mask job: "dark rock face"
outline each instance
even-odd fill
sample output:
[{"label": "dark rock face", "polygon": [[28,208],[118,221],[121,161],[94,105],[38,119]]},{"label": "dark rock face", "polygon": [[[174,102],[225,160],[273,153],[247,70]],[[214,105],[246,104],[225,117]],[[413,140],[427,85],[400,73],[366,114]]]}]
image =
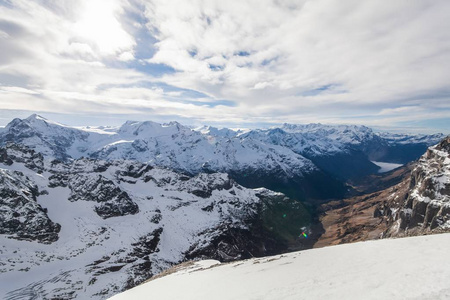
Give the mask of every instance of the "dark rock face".
[{"label": "dark rock face", "polygon": [[24,163],[25,167],[37,172],[38,173],[42,173],[44,169],[44,158],[42,154],[35,151],[25,146],[18,145],[13,143],[7,143],[4,148],[0,148],[0,162],[7,165],[11,165],[15,162]]},{"label": "dark rock face", "polygon": [[199,245],[193,245],[190,250],[186,253],[186,259],[189,260],[196,258],[213,259],[225,262],[264,256],[282,252],[281,250],[287,248],[287,244],[278,244],[276,239],[270,236],[263,237],[264,231],[255,232],[254,227],[252,230],[229,227],[225,225],[212,230],[223,232],[216,237],[205,247],[199,247]]},{"label": "dark rock face", "polygon": [[12,165],[13,163],[13,162],[12,158],[10,158],[5,148],[0,148],[0,163],[2,163],[8,166]]},{"label": "dark rock face", "polygon": [[120,171],[118,175],[123,176],[135,178],[139,178],[144,174],[149,171],[153,169],[153,167],[149,165],[145,164],[142,164],[137,163],[133,164],[129,164],[126,170],[124,171]]},{"label": "dark rock face", "polygon": [[180,181],[180,188],[185,189],[190,193],[202,198],[209,198],[214,190],[229,190],[233,187],[234,183],[228,176],[224,177],[223,175],[219,174],[201,174],[184,181]]},{"label": "dark rock face", "polygon": [[436,230],[440,231],[450,227],[450,197],[448,191],[450,188],[450,165],[449,161],[450,155],[450,137],[449,136],[434,147],[429,148],[425,154],[421,157],[411,175],[410,188],[403,205],[399,207],[399,212],[392,219],[392,223],[398,222],[398,229],[394,226],[387,232],[388,236],[393,236],[406,234],[413,235],[431,232]]},{"label": "dark rock face", "polygon": [[38,188],[22,174],[18,172],[0,170],[0,234],[6,234],[11,236],[11,238],[26,240],[34,240],[43,243],[51,243],[57,240],[60,229],[60,225],[55,223],[50,220],[46,212],[36,201],[36,197],[39,193]]},{"label": "dark rock face", "polygon": [[[130,288],[171,267],[188,259],[215,258],[224,261],[274,254],[304,247],[298,237],[302,229],[310,223],[309,213],[300,202],[289,199],[282,194],[263,189],[252,190],[239,185],[227,174],[217,173],[192,176],[134,161],[101,161],[83,158],[71,161],[47,160],[32,150],[15,148],[0,149],[1,163],[11,169],[17,168],[23,171],[26,176],[18,172],[0,169],[0,239],[7,237],[24,240],[31,240],[52,244],[49,250],[38,244],[32,252],[25,247],[14,249],[0,246],[0,254],[8,259],[0,264],[0,279],[5,273],[18,275],[25,270],[33,269],[36,278],[25,278],[21,289],[10,291],[6,299],[27,299],[40,296],[49,299],[105,299],[125,289]],[[57,220],[61,225],[53,223],[49,217],[64,211],[63,218]],[[54,203],[54,207],[42,208],[38,203]],[[47,276],[45,271],[53,268],[59,271]],[[60,235],[64,232],[70,232],[70,237]],[[41,267],[45,272],[38,275]]]},{"label": "dark rock face", "polygon": [[121,216],[138,213],[139,209],[137,204],[133,202],[127,193],[123,191],[112,181],[100,175],[84,174],[79,174],[70,177],[67,185],[71,190],[71,194],[68,200],[71,201],[78,201],[82,200],[87,201],[94,201],[98,203],[95,208],[96,213],[103,218],[107,218]]},{"label": "dark rock face", "polygon": [[450,137],[447,137],[447,138],[441,141],[436,147],[437,150],[446,151],[444,152],[450,153]]},{"label": "dark rock face", "polygon": [[[284,194],[278,193],[274,193],[266,189],[259,189],[256,194],[259,198],[261,202],[256,202],[252,205],[239,208],[238,213],[245,216],[245,223],[249,224],[247,228],[236,226],[231,222],[226,222],[215,228],[211,228],[202,234],[214,236],[208,245],[193,244],[186,254],[186,259],[191,259],[200,257],[205,258],[214,259],[225,262],[254,257],[260,257],[282,253],[294,249],[303,249],[307,246],[304,240],[298,239],[303,227],[305,228],[310,223],[309,214],[299,202],[288,198]],[[204,211],[210,211],[211,208]]]}]

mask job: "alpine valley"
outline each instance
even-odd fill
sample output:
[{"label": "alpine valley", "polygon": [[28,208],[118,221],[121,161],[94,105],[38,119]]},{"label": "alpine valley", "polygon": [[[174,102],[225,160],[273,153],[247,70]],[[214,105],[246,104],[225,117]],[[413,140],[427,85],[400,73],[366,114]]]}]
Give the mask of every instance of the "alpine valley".
[{"label": "alpine valley", "polygon": [[105,299],[137,285],[183,262],[202,259],[212,259],[224,262],[278,254],[296,250],[362,240],[442,232],[450,230],[450,139],[441,134],[427,135],[410,135],[375,132],[366,126],[309,124],[305,125],[284,124],[277,128],[248,130],[219,129],[212,127],[193,128],[174,122],[166,124],[129,121],[119,127],[71,127],[48,120],[37,114],[25,119],[13,119],[0,133],[0,299]]}]

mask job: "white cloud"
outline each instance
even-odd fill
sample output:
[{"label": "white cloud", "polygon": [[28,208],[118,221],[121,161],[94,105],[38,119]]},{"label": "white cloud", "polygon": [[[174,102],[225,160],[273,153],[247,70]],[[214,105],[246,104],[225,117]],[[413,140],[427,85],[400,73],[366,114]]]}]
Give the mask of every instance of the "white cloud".
[{"label": "white cloud", "polygon": [[[1,92],[0,108],[29,109],[41,105],[38,110],[81,110],[79,103],[86,105],[83,109],[140,114],[139,107],[151,109],[153,114],[190,117],[206,122],[220,119],[227,123],[314,122],[394,124],[416,118],[427,119],[449,117],[450,90],[448,86],[450,53],[450,2],[445,0],[399,1],[384,3],[377,1],[293,0],[233,1],[211,0],[142,0],[124,1],[112,0],[48,1],[38,2],[16,0],[11,8],[0,5],[0,24],[10,24],[0,28],[1,50],[3,54],[0,58],[0,84],[20,87],[38,93],[41,99],[33,99],[33,93],[21,102],[16,101],[17,91]],[[135,61],[169,66],[176,71],[153,75],[143,64],[138,70],[126,67]],[[164,83],[168,85],[199,92],[198,100],[188,95],[182,102],[183,93],[175,88],[155,90],[151,84],[147,86],[141,83]],[[216,100],[228,100],[237,103],[233,107],[209,105]],[[1,83],[2,76],[20,79],[22,84]],[[136,33],[146,31],[156,39],[155,45]],[[136,17],[127,26],[122,19],[129,10]],[[146,48],[155,52],[152,57],[139,57],[139,52]]]},{"label": "white cloud", "polygon": [[28,89],[20,87],[12,86],[3,86],[5,87],[0,87],[0,92],[10,92],[22,94],[26,94],[35,95],[39,94],[38,92]]},{"label": "white cloud", "polygon": [[1,30],[0,31],[0,39],[6,39],[10,37],[9,34]]},{"label": "white cloud", "polygon": [[130,51],[126,51],[128,52],[124,52],[119,55],[118,59],[122,61],[130,61],[135,59],[135,58],[132,52]]},{"label": "white cloud", "polygon": [[85,40],[91,44],[101,54],[111,55],[119,53],[122,55],[129,52],[123,52],[132,48],[135,44],[134,38],[125,31],[117,18],[116,14],[120,12],[122,8],[119,6],[119,2],[114,0],[91,0],[82,2],[80,14],[76,21],[73,25],[73,29],[75,34],[75,39]]}]

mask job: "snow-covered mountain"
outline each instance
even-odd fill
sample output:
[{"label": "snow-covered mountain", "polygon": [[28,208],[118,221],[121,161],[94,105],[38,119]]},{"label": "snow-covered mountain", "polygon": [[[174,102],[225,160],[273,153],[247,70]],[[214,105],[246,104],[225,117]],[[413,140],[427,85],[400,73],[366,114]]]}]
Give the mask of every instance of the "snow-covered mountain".
[{"label": "snow-covered mountain", "polygon": [[87,150],[86,145],[89,145],[91,141],[88,140],[90,134],[86,132],[48,120],[38,115],[34,114],[27,118],[22,120],[17,118],[11,121],[0,133],[0,139],[2,146],[9,142],[29,146],[37,152],[59,159],[64,160],[71,157],[75,158],[80,156]]},{"label": "snow-covered mountain", "polygon": [[450,245],[450,234],[365,242],[315,249],[263,258],[224,264],[214,261],[204,261],[175,268],[165,276],[149,282],[111,298],[111,300],[178,299],[192,300],[215,299],[237,299],[246,300],[251,299],[272,300],[323,299],[450,299],[450,291],[448,280],[450,273],[450,257],[447,252]]},{"label": "snow-covered mountain", "polygon": [[318,171],[311,161],[281,146],[263,144],[259,141],[250,139],[228,139],[226,134],[214,136],[206,135],[175,122],[167,124],[160,124],[148,121],[144,122],[129,121],[113,131],[92,130],[71,128],[48,120],[38,115],[33,115],[26,119],[15,119],[6,126],[0,137],[1,143],[11,142],[28,146],[43,154],[60,159],[88,157],[106,160],[123,159],[146,162],[191,174],[197,174],[203,171],[234,171],[250,169],[255,170],[279,170],[289,176]]},{"label": "snow-covered mountain", "polygon": [[429,135],[404,135],[384,133],[377,133],[365,126],[349,125],[334,125],[312,124],[303,125],[293,124],[283,124],[281,127],[263,130],[253,130],[247,133],[241,134],[241,136],[259,140],[267,144],[280,145],[311,160],[319,168],[344,180],[375,173],[379,168],[371,162],[374,161],[387,162],[404,164],[416,159],[430,146],[439,142],[445,136],[441,134]]},{"label": "snow-covered mountain", "polygon": [[[240,183],[250,187],[265,187],[282,191],[296,191],[291,194],[299,198],[327,198],[334,194],[339,195],[345,192],[345,186],[319,169],[312,161],[282,145],[268,144],[256,139],[238,136],[230,137],[226,134],[217,136],[201,133],[175,122],[160,124],[148,121],[144,122],[129,121],[118,128],[105,130],[100,128],[88,128],[80,129],[68,127],[48,120],[37,115],[33,115],[26,119],[14,119],[0,134],[0,145],[10,142],[25,145],[49,157],[64,160],[86,157],[95,159],[110,160],[122,159],[139,161],[193,175],[203,172],[226,172]],[[317,185],[327,186],[327,188],[317,188]]]},{"label": "snow-covered mountain", "polygon": [[378,167],[371,162],[368,156],[364,151],[380,145],[380,139],[371,129],[364,126],[353,126],[346,125],[334,126],[318,124],[298,125],[290,124],[284,124],[282,127],[263,130],[253,130],[247,133],[241,135],[241,137],[250,138],[268,144],[281,146],[310,159],[313,163],[321,169],[335,176],[344,180],[354,177],[366,175],[377,171]]},{"label": "snow-covered mountain", "polygon": [[251,130],[240,130],[242,129],[235,130],[227,128],[217,128],[212,126],[208,126],[204,125],[204,126],[193,128],[196,131],[198,131],[205,135],[214,136],[219,137],[219,136],[223,137],[227,137],[230,138],[235,137]]},{"label": "snow-covered mountain", "polygon": [[285,124],[279,128],[248,130],[219,129],[212,127],[202,127],[194,130],[175,122],[160,124],[151,121],[141,122],[129,121],[119,127],[95,127],[75,128],[56,123],[37,115],[33,115],[25,119],[14,119],[0,133],[0,146],[10,142],[25,145],[48,157],[56,158],[60,160],[77,159],[83,157],[105,160],[125,159],[148,163],[192,175],[201,173],[222,172],[228,173],[235,180],[247,187],[265,187],[288,193],[292,196],[301,199],[324,199],[343,196],[347,189],[341,182],[348,179],[376,173],[379,167],[370,160],[404,163],[419,157],[417,150],[423,152],[431,141],[437,141],[438,136],[431,136],[396,140],[390,136],[388,140],[364,126],[344,125],[335,126],[318,124],[301,125]]},{"label": "snow-covered mountain", "polygon": [[410,162],[419,158],[427,149],[429,147],[436,144],[446,136],[443,133],[426,135],[422,134],[397,134],[381,132],[377,133],[382,139],[384,143],[378,147],[371,148],[368,154],[370,159],[374,161],[378,161],[403,164]]},{"label": "snow-covered mountain", "polygon": [[301,144],[297,144],[297,151],[307,153],[311,156],[320,156],[326,154],[331,154],[337,152],[343,152],[348,151],[352,147],[358,147],[363,148],[376,141],[380,141],[379,137],[373,131],[373,130],[365,126],[351,125],[334,125],[312,124],[302,125],[285,123],[281,128],[284,131],[304,140]]},{"label": "snow-covered mountain", "polygon": [[299,202],[288,199],[282,194],[263,189],[248,189],[240,186],[223,173],[206,174],[202,173],[192,177],[169,170],[134,161],[104,161],[81,158],[67,162],[51,159],[26,147],[10,143],[0,150],[0,299],[102,299],[136,285],[156,274],[187,259],[210,258],[227,261],[284,252],[291,247],[302,247],[302,242],[298,237],[302,227],[310,223],[309,215]]},{"label": "snow-covered mountain", "polygon": [[[344,185],[327,173],[332,173],[344,178],[373,172],[370,157],[387,149],[431,143],[433,137],[419,139],[419,144],[389,140],[363,126],[293,125],[285,124],[280,128],[240,131],[207,127],[194,130],[175,122],[164,124],[129,121],[119,127],[96,127],[74,128],[50,121],[35,114],[26,119],[15,119],[0,131],[0,299],[69,299],[76,298],[103,299],[123,290],[130,288],[174,265],[189,259],[209,258],[225,261],[273,254],[306,247],[310,241],[302,238],[301,232],[310,230],[311,216],[302,203],[265,188],[288,192],[298,199],[339,197],[345,193]],[[389,235],[419,234],[449,228],[449,142],[447,138],[421,158],[413,173],[411,190],[406,196],[391,194],[394,200],[377,208],[376,214],[382,216],[390,227]]]},{"label": "snow-covered mountain", "polygon": [[380,132],[376,134],[382,138],[390,144],[425,144],[429,146],[435,145],[439,141],[446,137],[443,133],[433,134],[402,134],[396,133]]}]

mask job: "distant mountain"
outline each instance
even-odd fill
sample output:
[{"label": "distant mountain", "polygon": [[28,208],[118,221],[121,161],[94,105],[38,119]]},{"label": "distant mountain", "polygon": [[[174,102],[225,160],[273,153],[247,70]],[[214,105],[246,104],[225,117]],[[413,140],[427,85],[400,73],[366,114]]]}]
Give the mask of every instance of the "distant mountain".
[{"label": "distant mountain", "polygon": [[426,147],[440,136],[406,136],[379,134],[364,126],[295,125],[285,124],[279,128],[239,131],[206,127],[194,130],[175,122],[164,124],[129,121],[119,127],[95,127],[75,128],[56,123],[37,115],[24,119],[15,119],[0,131],[0,257],[0,299],[102,299],[134,286],[172,266],[187,260],[205,258],[227,261],[280,253],[290,250],[310,247],[313,239],[305,239],[303,234],[320,233],[313,225],[316,205],[343,205],[342,215],[333,214],[340,241],[353,234],[374,238],[449,231],[450,163],[450,141],[448,137],[429,149],[415,164],[410,165],[413,170],[408,180],[402,180],[409,171],[394,170],[385,177],[375,179],[390,188],[383,191],[361,196],[348,206],[343,201],[327,202],[333,198],[342,199],[347,190],[344,182],[349,178],[374,173],[379,169],[370,161],[390,157],[399,149]]},{"label": "distant mountain", "polygon": [[326,172],[343,180],[359,176],[375,173],[379,168],[370,161],[364,150],[369,148],[373,145],[379,145],[380,139],[372,130],[364,126],[333,126],[318,124],[299,125],[285,124],[280,128],[274,128],[266,130],[254,130],[242,135],[242,137],[248,137],[269,144],[282,146],[291,150],[296,153],[308,158],[317,166]]},{"label": "distant mountain", "polygon": [[410,134],[376,133],[386,142],[380,147],[376,147],[369,151],[368,154],[371,160],[405,164],[411,161],[418,159],[427,149],[429,147],[436,144],[446,136],[443,134],[433,134],[429,135],[419,134],[414,135]]},{"label": "distant mountain", "polygon": [[117,128],[106,127],[73,128],[46,119],[37,115],[33,115],[26,119],[14,119],[0,133],[0,146],[10,142],[25,145],[46,156],[64,161],[85,157],[104,160],[125,159],[148,163],[191,175],[202,173],[223,172],[227,173],[240,184],[249,187],[264,187],[283,192],[298,199],[325,199],[341,197],[346,193],[348,188],[343,184],[346,180],[376,173],[379,168],[370,160],[404,163],[419,157],[418,150],[424,151],[430,142],[437,141],[439,135],[396,138],[392,135],[374,133],[370,128],[363,126],[309,124],[305,125],[284,124],[279,128],[238,131],[225,128],[203,127],[194,130],[175,122],[160,124],[148,121],[144,122],[129,121]]},{"label": "distant mountain", "polygon": [[395,133],[381,132],[376,134],[378,135],[390,144],[424,144],[428,146],[436,145],[435,144],[445,138],[445,135],[441,133],[435,134],[428,134],[430,135],[422,134],[403,134]]},{"label": "distant mountain", "polygon": [[30,147],[38,152],[48,156],[63,160],[81,156],[86,150],[91,141],[89,140],[90,134],[86,132],[70,127],[48,120],[35,114],[25,119],[20,119],[16,118],[9,123],[0,134],[0,144],[4,145],[8,142],[12,142],[16,144],[22,144]]},{"label": "distant mountain", "polygon": [[302,249],[302,240],[297,237],[310,222],[310,216],[301,203],[287,198],[283,194],[264,189],[247,189],[234,182],[227,174],[219,173],[190,176],[136,161],[104,161],[82,158],[66,162],[48,159],[33,150],[14,144],[10,144],[0,149],[0,291],[0,299],[104,299],[114,294],[134,286],[172,266],[188,259],[211,258],[223,261],[229,261],[284,252],[293,247]]},{"label": "distant mountain", "polygon": [[343,180],[355,178],[375,173],[380,168],[370,161],[399,163],[404,164],[416,159],[431,145],[435,144],[445,136],[441,134],[429,135],[403,135],[383,133],[377,133],[365,126],[347,125],[334,125],[312,124],[303,125],[293,124],[284,124],[280,127],[263,130],[253,130],[238,134],[241,138],[250,138],[268,144],[282,146],[309,159],[319,168]]},{"label": "distant mountain", "polygon": [[[289,193],[299,199],[312,198],[327,198],[345,193],[344,185],[319,169],[308,159],[282,146],[264,143],[258,140],[243,137],[211,136],[191,129],[176,122],[161,124],[148,121],[144,122],[128,121],[119,128],[107,131],[97,128],[76,129],[52,122],[37,115],[33,115],[26,119],[14,119],[0,134],[0,144],[5,145],[9,142],[25,145],[49,157],[64,161],[84,157],[107,160],[125,159],[148,163],[192,175],[201,173],[222,172],[229,173],[234,179],[248,187],[265,187]],[[319,183],[322,187],[318,188]]]}]

